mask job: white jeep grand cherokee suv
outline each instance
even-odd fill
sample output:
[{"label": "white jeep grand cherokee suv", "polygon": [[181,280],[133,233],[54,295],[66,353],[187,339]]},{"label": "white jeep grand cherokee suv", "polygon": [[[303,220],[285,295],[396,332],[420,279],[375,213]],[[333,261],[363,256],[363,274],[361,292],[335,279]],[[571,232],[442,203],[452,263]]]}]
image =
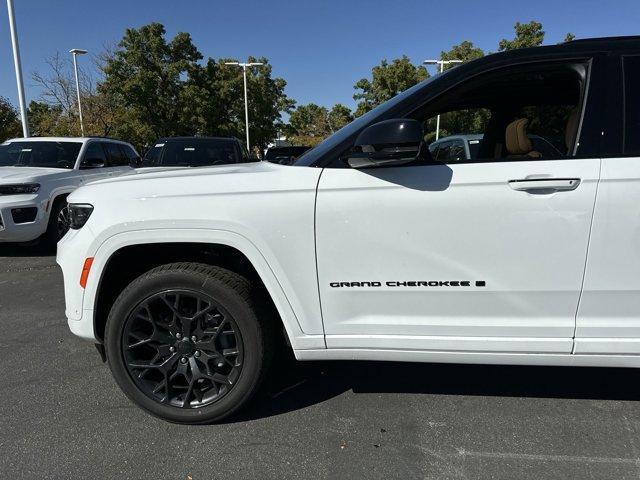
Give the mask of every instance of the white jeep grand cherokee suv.
[{"label": "white jeep grand cherokee suv", "polygon": [[78,187],[89,182],[133,171],[130,165],[139,157],[134,148],[129,144],[116,140],[101,138],[35,137],[10,139],[0,145],[0,242],[27,242],[41,238],[53,245],[69,230],[66,197]]},{"label": "white jeep grand cherokee suv", "polygon": [[[239,409],[254,393],[269,364],[278,336],[284,336],[299,360],[346,359],[474,363],[640,367],[640,37],[572,41],[566,44],[500,53],[469,62],[423,82],[364,115],[300,157],[294,166],[252,163],[122,177],[82,187],[69,197],[72,228],[59,244],[58,261],[64,271],[67,321],[73,333],[98,344],[122,390],[141,408],[173,422],[198,423],[219,420]],[[476,156],[435,162],[423,138],[433,132],[439,113],[445,129],[466,135],[483,134]],[[538,135],[555,146],[550,153],[536,151],[527,135]]]}]

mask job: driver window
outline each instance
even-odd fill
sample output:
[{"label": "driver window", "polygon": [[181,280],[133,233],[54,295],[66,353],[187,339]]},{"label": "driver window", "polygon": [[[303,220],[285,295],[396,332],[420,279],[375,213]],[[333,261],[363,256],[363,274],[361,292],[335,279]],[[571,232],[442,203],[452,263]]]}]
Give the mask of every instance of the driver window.
[{"label": "driver window", "polygon": [[[580,116],[580,105],[587,72],[586,63],[555,63],[549,65],[523,66],[485,75],[462,84],[415,112],[410,117],[423,121],[425,128],[425,138],[434,161],[445,163],[467,163],[493,161],[561,159],[574,156]],[[440,118],[438,135],[439,140],[435,142],[438,114]]]}]

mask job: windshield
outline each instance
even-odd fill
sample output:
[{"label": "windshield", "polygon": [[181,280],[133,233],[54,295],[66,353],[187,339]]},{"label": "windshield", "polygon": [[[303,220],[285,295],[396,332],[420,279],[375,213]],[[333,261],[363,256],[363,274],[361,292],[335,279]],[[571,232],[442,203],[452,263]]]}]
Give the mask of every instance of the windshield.
[{"label": "windshield", "polygon": [[381,121],[386,119],[384,115],[395,107],[404,100],[434,80],[448,74],[452,69],[439,75],[431,77],[424,81],[419,83],[399,94],[348,124],[326,139],[312,149],[306,152],[298,158],[294,165],[299,166],[307,166],[311,165],[317,160],[369,124],[372,120],[377,119]]},{"label": "windshield", "polygon": [[80,142],[64,142],[46,141],[22,142],[18,141],[4,144],[0,147],[0,166],[35,167],[60,168],[65,169],[73,169],[80,150],[82,145]]},{"label": "windshield", "polygon": [[223,164],[232,164],[242,162],[242,158],[240,150],[235,142],[223,140],[198,140],[196,141],[168,141],[163,144],[158,144],[149,150],[145,156],[142,163],[142,167],[169,166],[177,166],[192,167],[207,166]]}]

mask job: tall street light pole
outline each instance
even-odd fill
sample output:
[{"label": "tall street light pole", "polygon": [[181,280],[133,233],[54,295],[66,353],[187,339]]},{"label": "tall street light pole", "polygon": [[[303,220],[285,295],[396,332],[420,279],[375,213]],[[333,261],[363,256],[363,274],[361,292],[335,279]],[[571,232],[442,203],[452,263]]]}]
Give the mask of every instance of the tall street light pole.
[{"label": "tall street light pole", "polygon": [[81,132],[81,135],[84,136],[84,131],[81,101],[79,82],[77,63],[77,56],[87,54],[87,50],[79,49],[72,49],[68,52],[73,55],[73,60],[75,79],[77,93],[78,109]]},{"label": "tall street light pole", "polygon": [[243,71],[244,91],[245,116],[246,136],[246,141],[247,149],[250,153],[249,123],[248,104],[247,81],[247,67],[258,66],[263,65],[263,63],[259,62],[241,63],[243,62],[226,62],[225,65],[233,65],[237,66],[242,67]]},{"label": "tall street light pole", "polygon": [[[442,73],[444,69],[444,65],[454,64],[458,64],[464,61],[455,59],[449,60],[434,60],[430,59],[428,60],[424,60],[423,64],[430,65],[439,65],[439,73]],[[440,122],[440,115],[438,113],[436,123],[436,134],[435,138],[436,142],[439,138]]]},{"label": "tall street light pole", "polygon": [[27,120],[26,109],[21,64],[17,34],[15,22],[15,18],[12,0],[7,0],[7,4],[12,45],[18,92],[20,113],[22,122],[23,134],[25,138],[29,137],[29,129]]}]

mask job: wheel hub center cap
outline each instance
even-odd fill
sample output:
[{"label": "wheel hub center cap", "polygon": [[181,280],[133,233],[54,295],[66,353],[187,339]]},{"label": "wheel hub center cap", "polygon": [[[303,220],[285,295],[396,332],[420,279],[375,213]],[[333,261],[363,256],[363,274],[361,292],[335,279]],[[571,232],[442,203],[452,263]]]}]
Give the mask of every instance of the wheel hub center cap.
[{"label": "wheel hub center cap", "polygon": [[190,355],[195,351],[195,347],[193,343],[188,339],[184,339],[177,342],[176,347],[177,352],[181,355]]}]

